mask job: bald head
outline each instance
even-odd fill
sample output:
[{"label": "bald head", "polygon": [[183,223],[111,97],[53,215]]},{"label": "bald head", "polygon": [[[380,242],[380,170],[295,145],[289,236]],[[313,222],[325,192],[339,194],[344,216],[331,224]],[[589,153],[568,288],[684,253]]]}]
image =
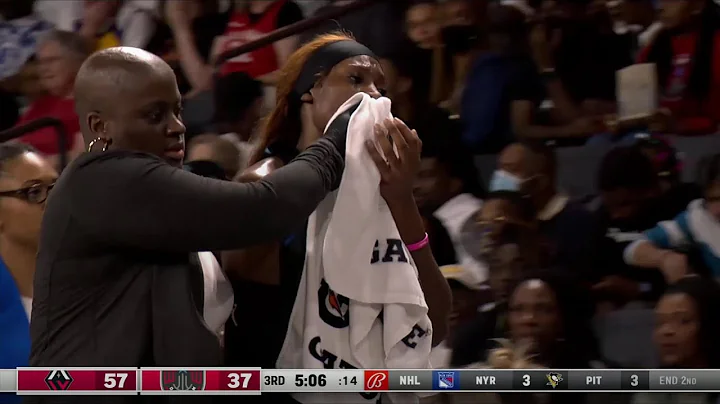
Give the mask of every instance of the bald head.
[{"label": "bald head", "polygon": [[141,49],[130,47],[114,47],[99,51],[90,56],[82,65],[76,77],[74,93],[76,109],[83,133],[87,133],[87,114],[93,111],[105,112],[117,105],[117,102],[126,98],[128,94],[137,91],[141,91],[146,82],[155,78],[159,79],[165,76],[175,76],[169,65],[157,56]]},{"label": "bald head", "polygon": [[111,148],[146,152],[164,158],[170,163],[178,167],[182,166],[185,128],[180,118],[181,98],[173,70],[157,56],[137,48],[119,47],[100,51],[90,56],[80,68],[75,83],[75,104],[86,145],[96,138]]}]

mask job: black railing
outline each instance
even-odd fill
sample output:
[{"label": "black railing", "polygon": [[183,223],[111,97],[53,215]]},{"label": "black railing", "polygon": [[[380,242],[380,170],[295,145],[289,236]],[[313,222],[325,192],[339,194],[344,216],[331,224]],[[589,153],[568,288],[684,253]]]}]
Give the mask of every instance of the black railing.
[{"label": "black railing", "polygon": [[0,143],[10,141],[18,138],[26,134],[31,133],[46,127],[52,127],[57,135],[58,151],[60,162],[60,170],[64,169],[67,164],[68,156],[67,132],[61,121],[55,118],[49,117],[43,117],[15,127],[0,132]]},{"label": "black railing", "polygon": [[220,66],[227,61],[238,56],[248,53],[278,41],[314,28],[325,22],[367,7],[382,0],[359,0],[344,6],[338,7],[332,10],[307,18],[295,23],[276,30],[262,37],[227,51],[219,55],[216,62],[216,66]]}]

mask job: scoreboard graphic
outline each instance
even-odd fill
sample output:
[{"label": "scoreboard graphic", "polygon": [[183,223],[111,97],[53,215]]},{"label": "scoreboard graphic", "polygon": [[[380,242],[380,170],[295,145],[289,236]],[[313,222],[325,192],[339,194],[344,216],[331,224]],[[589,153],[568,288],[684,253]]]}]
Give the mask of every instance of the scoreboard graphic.
[{"label": "scoreboard graphic", "polygon": [[277,392],[296,393],[348,393],[375,394],[385,392],[435,392],[460,393],[468,391],[505,392],[619,392],[637,391],[658,392],[720,392],[720,370],[611,370],[603,369],[567,370],[542,370],[440,369],[436,370],[356,369],[307,369],[213,368],[209,369],[197,368],[19,368],[0,371],[0,393],[15,393],[19,395],[252,395]]}]

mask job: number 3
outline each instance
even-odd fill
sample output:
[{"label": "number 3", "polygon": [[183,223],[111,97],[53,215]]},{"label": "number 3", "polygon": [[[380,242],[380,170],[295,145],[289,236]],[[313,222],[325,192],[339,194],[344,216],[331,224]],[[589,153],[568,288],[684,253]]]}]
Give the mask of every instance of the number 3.
[{"label": "number 3", "polygon": [[523,375],[523,386],[527,387],[530,386],[531,382],[529,381],[531,380],[529,375],[528,374],[524,374],[526,375]]},{"label": "number 3", "polygon": [[[236,389],[240,387],[243,389],[247,389],[249,382],[251,378],[252,374],[246,373],[240,373],[242,374],[234,373],[229,373],[228,377],[230,381],[227,386],[232,389]],[[241,384],[240,379],[243,379]]]},{"label": "number 3", "polygon": [[630,383],[632,387],[637,387],[638,385],[638,376],[636,375],[631,375],[631,383]]}]

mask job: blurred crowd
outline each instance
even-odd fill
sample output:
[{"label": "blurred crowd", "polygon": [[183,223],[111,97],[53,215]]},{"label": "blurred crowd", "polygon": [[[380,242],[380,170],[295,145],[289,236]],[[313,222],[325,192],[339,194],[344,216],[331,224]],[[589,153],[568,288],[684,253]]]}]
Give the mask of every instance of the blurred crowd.
[{"label": "blurred crowd", "polygon": [[[222,54],[278,29],[348,4],[353,0],[157,0],[39,0],[24,2],[1,0],[0,9],[0,131],[50,116],[62,122],[69,159],[85,151],[73,102],[73,82],[80,65],[95,50],[121,45],[139,47],[163,57],[175,70],[183,97],[188,161],[205,174],[219,178],[242,180],[268,107],[274,105],[280,69],[297,48],[320,33],[346,30],[381,58],[384,74],[378,91],[392,99],[393,114],[417,131],[423,142],[422,166],[415,184],[415,199],[424,214],[433,252],[453,291],[454,307],[448,339],[433,350],[433,364],[439,368],[471,366],[565,368],[720,368],[719,291],[711,279],[720,276],[720,154],[710,155],[699,164],[695,183],[684,182],[682,157],[664,135],[715,137],[720,119],[720,14],[713,0],[450,0],[382,1],[226,61]],[[48,126],[0,146],[0,198],[0,283],[0,304],[3,282],[16,284],[20,297],[30,302],[39,228],[45,201],[60,169],[58,134]],[[581,200],[565,193],[557,180],[558,165],[554,146],[587,144],[612,144],[595,175],[598,194]],[[228,365],[272,367],[283,340],[243,333],[243,325],[263,320],[259,313],[239,313],[225,327]],[[629,119],[618,115],[616,71],[637,63],[654,64],[658,100],[656,111]],[[257,285],[278,283],[261,269],[286,264],[294,246],[290,240],[269,260],[267,254],[255,260],[251,271],[236,254],[223,254],[221,264],[234,284],[237,301],[260,295]],[[692,395],[633,396],[622,402],[711,403],[719,397],[700,393]],[[477,154],[497,154],[497,167],[485,185],[472,160]],[[426,398],[440,402],[493,402],[464,394]],[[596,396],[558,394],[549,401],[583,403]],[[279,328],[287,327],[288,307],[277,307]],[[522,403],[548,402],[546,397],[522,397]],[[492,398],[508,403],[519,399],[512,395]]]}]

